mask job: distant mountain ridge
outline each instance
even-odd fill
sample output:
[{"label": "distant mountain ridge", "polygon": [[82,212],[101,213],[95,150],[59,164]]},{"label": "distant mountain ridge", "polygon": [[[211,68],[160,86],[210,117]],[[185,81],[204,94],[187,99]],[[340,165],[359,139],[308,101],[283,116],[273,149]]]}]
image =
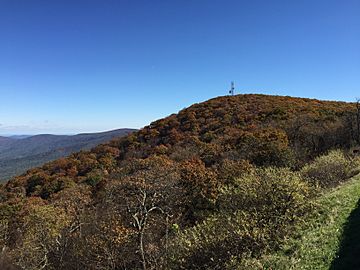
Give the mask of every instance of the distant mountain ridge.
[{"label": "distant mountain ridge", "polygon": [[99,144],[109,141],[114,138],[127,135],[136,130],[124,128],[105,132],[95,133],[85,133],[74,135],[61,135],[43,134],[31,136],[19,137],[14,136],[8,137],[0,136],[0,181],[4,181],[16,175],[20,174],[33,167],[39,166],[46,162],[62,157],[66,156],[74,152],[91,149]]},{"label": "distant mountain ridge", "polygon": [[24,139],[32,136],[34,135],[13,135],[11,136],[7,136],[7,137],[15,139]]},{"label": "distant mountain ridge", "polygon": [[12,142],[14,139],[10,137],[0,136],[0,148],[1,146],[1,145]]}]

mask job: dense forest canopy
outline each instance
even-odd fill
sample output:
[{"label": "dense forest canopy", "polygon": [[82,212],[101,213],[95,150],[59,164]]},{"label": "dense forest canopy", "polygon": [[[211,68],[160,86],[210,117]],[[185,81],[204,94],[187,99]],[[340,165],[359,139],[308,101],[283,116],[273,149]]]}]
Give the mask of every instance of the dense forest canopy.
[{"label": "dense forest canopy", "polygon": [[[31,170],[1,186],[0,193],[1,229],[4,236],[0,241],[8,257],[17,265],[25,269],[37,269],[42,266],[51,269],[77,269],[85,266],[90,269],[115,269],[152,268],[157,269],[170,267],[169,258],[171,241],[176,235],[177,231],[196,226],[221,209],[224,187],[240,178],[255,167],[285,167],[295,171],[319,155],[335,148],[348,149],[356,145],[359,139],[357,116],[359,112],[355,103],[350,103],[298,98],[249,94],[216,98],[194,105],[168,117],[154,122],[140,130],[122,138],[116,139],[87,151],[82,151]],[[301,189],[307,190],[290,171],[283,171],[284,179],[288,177]],[[271,172],[265,171],[255,175],[256,180],[268,177],[272,182]]]}]

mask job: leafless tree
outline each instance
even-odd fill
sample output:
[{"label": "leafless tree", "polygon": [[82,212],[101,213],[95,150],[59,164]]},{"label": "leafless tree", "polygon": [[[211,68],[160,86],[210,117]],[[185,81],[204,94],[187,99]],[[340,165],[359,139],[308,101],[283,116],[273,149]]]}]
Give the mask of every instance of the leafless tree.
[{"label": "leafless tree", "polygon": [[131,263],[137,262],[139,267],[144,270],[155,269],[162,269],[166,260],[168,236],[170,224],[177,223],[181,216],[174,214],[179,212],[183,206],[182,198],[184,193],[183,188],[180,184],[180,175],[178,169],[169,161],[158,158],[153,158],[145,161],[139,161],[133,174],[115,181],[111,181],[110,185],[107,189],[107,199],[111,201],[112,209],[116,211],[122,223],[132,229],[135,237],[133,241],[134,249],[136,253]]},{"label": "leafless tree", "polygon": [[[138,194],[136,194],[136,199],[137,203],[134,205],[128,204],[128,211],[131,215],[133,219],[133,225],[137,230],[138,233],[139,249],[141,257],[142,265],[143,270],[147,270],[146,253],[144,247],[144,237],[146,228],[148,225],[148,220],[150,216],[156,211],[162,214],[167,218],[169,214],[161,207],[157,206],[158,195],[156,192],[152,193],[145,189],[139,188],[138,190]],[[165,229],[168,230],[168,228]]]}]

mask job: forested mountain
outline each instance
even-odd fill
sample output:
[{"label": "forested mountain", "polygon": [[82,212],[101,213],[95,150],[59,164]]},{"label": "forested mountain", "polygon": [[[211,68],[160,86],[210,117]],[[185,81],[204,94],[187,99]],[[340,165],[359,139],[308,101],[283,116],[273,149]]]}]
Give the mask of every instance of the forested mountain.
[{"label": "forested mountain", "polygon": [[30,168],[42,165],[46,162],[59,158],[81,150],[87,150],[99,144],[110,140],[114,138],[124,136],[136,130],[133,129],[120,129],[111,131],[98,133],[79,134],[71,136],[65,135],[55,135],[45,134],[32,136],[18,137],[0,137],[0,181],[5,180],[13,176],[23,173]]},{"label": "forested mountain", "polygon": [[8,145],[13,143],[15,140],[15,139],[8,137],[0,136],[0,149],[4,148],[2,147],[7,147]]},{"label": "forested mountain", "polygon": [[[244,259],[256,259],[265,251],[276,249],[293,228],[306,221],[306,217],[312,206],[307,203],[320,189],[335,185],[348,176],[348,172],[340,175],[342,168],[338,168],[340,178],[323,181],[308,163],[320,155],[332,149],[348,149],[356,144],[359,139],[356,104],[350,103],[278,96],[256,95],[236,95],[216,98],[194,105],[168,117],[154,122],[140,130],[87,151],[82,151],[46,164],[8,181],[0,190],[0,207],[4,235],[0,242],[9,261],[24,269],[236,269],[234,264],[243,263]],[[345,161],[343,154],[336,153],[332,157]]]}]

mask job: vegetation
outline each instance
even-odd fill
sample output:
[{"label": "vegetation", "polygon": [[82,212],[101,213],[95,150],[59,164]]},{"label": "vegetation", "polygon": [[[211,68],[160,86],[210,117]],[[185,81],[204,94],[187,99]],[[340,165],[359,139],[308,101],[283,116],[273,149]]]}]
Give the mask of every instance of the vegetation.
[{"label": "vegetation", "polygon": [[[346,150],[355,145],[358,137],[356,104],[295,98],[257,95],[241,95],[214,99],[192,106],[166,118],[157,121],[139,131],[86,151],[79,152],[28,171],[23,175],[14,178],[0,188],[1,238],[3,260],[25,269],[231,269],[261,260],[262,256],[280,250],[296,229],[302,227],[312,216],[316,207],[313,202],[322,191],[338,184],[357,172],[357,159],[332,149]],[[34,227],[41,228],[41,232],[35,231]],[[326,157],[319,156],[330,152]]]},{"label": "vegetation", "polygon": [[[359,217],[360,177],[356,176],[352,180],[326,192],[317,198],[314,203],[315,207],[305,225],[296,230],[292,237],[285,239],[278,251],[271,253],[265,253],[257,259],[248,259],[241,264],[245,267],[251,265],[251,269],[277,269],[281,270],[298,269],[310,270],[315,269],[324,270],[331,269],[335,270],[358,269],[360,261],[358,256],[359,246],[358,225]],[[232,269],[247,269],[236,263]]]},{"label": "vegetation", "polygon": [[184,231],[176,236],[171,244],[171,253],[172,268],[177,269],[224,269],[227,263],[234,259],[240,260],[245,256],[257,256],[263,252],[277,247],[286,236],[290,234],[292,227],[303,221],[312,206],[309,200],[313,191],[306,182],[301,180],[300,175],[287,169],[265,168],[267,169],[257,169],[243,176],[224,188],[218,198],[218,212],[199,224]]},{"label": "vegetation", "polygon": [[72,153],[82,150],[87,150],[100,144],[108,141],[116,137],[124,136],[134,131],[133,129],[120,129],[111,131],[98,133],[93,133],[73,135],[47,135],[49,134],[30,136],[2,137],[0,135],[0,182],[4,182],[15,176],[26,172],[28,169],[42,165],[47,162],[70,155]]},{"label": "vegetation", "polygon": [[339,150],[335,150],[326,155],[317,157],[314,161],[304,166],[301,171],[302,175],[311,183],[315,185],[319,185],[323,187],[332,187],[337,185],[341,182],[359,173],[360,167],[360,163],[351,159],[347,158],[343,152]]}]

